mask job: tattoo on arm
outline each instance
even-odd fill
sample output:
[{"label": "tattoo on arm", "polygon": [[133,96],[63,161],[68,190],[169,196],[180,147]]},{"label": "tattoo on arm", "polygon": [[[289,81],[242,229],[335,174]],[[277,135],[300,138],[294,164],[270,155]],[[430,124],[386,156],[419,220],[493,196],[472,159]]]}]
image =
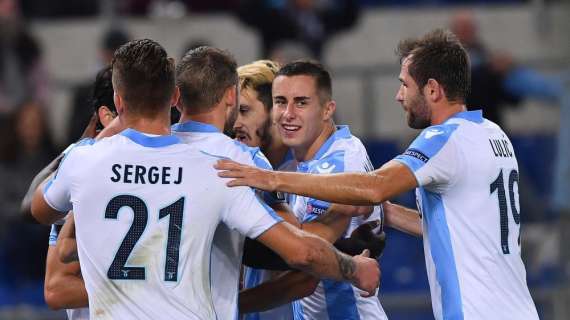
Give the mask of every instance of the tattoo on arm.
[{"label": "tattoo on arm", "polygon": [[351,257],[338,251],[339,250],[335,250],[335,253],[340,271],[343,278],[347,280],[351,280],[354,274],[356,267],[354,262]]}]

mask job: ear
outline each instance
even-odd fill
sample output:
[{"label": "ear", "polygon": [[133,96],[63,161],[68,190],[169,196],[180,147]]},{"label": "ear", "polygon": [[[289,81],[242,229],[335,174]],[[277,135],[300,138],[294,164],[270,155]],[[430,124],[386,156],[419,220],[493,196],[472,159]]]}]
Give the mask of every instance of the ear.
[{"label": "ear", "polygon": [[107,127],[110,122],[114,119],[116,115],[106,106],[100,106],[97,111],[98,115],[98,118],[101,123],[103,127]]},{"label": "ear", "polygon": [[236,106],[238,102],[237,100],[238,98],[238,94],[235,86],[230,86],[226,91],[223,98],[224,103],[228,108],[232,108]]},{"label": "ear", "polygon": [[113,96],[114,103],[118,114],[120,115],[124,113],[125,109],[123,103],[122,98],[116,90],[115,89]]},{"label": "ear", "polygon": [[[175,86],[174,91],[171,98],[170,105],[171,106],[177,106],[178,108],[180,101],[180,90],[178,86]],[[180,112],[180,109],[179,110]]]},{"label": "ear", "polygon": [[434,79],[430,78],[424,87],[423,91],[424,95],[429,101],[434,102],[438,102],[443,98],[445,98],[444,90],[442,86]]},{"label": "ear", "polygon": [[330,100],[324,105],[323,110],[323,120],[328,121],[332,119],[335,111],[336,109],[336,103],[334,100]]}]

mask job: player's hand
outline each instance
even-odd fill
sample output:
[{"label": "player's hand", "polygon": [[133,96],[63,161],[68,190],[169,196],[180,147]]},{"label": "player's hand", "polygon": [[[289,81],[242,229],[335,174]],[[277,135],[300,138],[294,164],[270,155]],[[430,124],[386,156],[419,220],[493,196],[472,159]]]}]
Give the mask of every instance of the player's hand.
[{"label": "player's hand", "polygon": [[271,192],[275,192],[276,186],[274,176],[274,172],[257,168],[252,166],[241,164],[231,160],[220,160],[213,166],[219,171],[218,176],[226,178],[234,178],[227,183],[228,187],[243,186],[247,186]]},{"label": "player's hand", "polygon": [[385,247],[386,243],[386,236],[381,227],[377,232],[373,231],[380,225],[380,220],[375,220],[362,224],[351,233],[350,238],[365,243],[365,247],[370,250],[370,256],[373,258],[378,258],[382,253]]},{"label": "player's hand", "polygon": [[364,250],[361,254],[352,258],[355,263],[356,268],[351,282],[354,286],[366,292],[360,294],[364,297],[369,297],[374,295],[379,285],[380,277],[381,274],[378,262],[374,259],[369,258],[369,250]]},{"label": "player's hand", "polygon": [[80,139],[89,138],[94,138],[97,134],[96,127],[97,129],[97,124],[99,120],[96,112],[94,112],[91,117],[89,121],[80,138]]}]

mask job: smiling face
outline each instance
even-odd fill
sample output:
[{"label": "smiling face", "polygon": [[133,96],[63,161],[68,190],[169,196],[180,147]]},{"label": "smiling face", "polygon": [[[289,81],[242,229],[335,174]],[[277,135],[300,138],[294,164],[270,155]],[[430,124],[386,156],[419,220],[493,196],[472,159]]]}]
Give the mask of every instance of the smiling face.
[{"label": "smiling face", "polygon": [[273,119],[277,127],[284,144],[294,149],[308,149],[322,132],[325,125],[330,119],[331,114],[327,114],[326,109],[320,100],[317,90],[315,79],[307,75],[299,75],[295,76],[278,76],[273,83]]},{"label": "smiling face", "polygon": [[406,114],[407,123],[410,128],[421,129],[428,127],[431,121],[431,112],[426,99],[422,92],[415,81],[409,74],[409,66],[411,62],[410,57],[404,59],[401,67],[401,71],[399,77],[401,84],[395,98],[402,106]]},{"label": "smiling face", "polygon": [[246,89],[241,91],[239,104],[237,110],[237,117],[233,127],[236,139],[251,147],[264,147],[270,142],[270,132],[271,122],[270,115],[267,109],[259,99],[256,90]]}]

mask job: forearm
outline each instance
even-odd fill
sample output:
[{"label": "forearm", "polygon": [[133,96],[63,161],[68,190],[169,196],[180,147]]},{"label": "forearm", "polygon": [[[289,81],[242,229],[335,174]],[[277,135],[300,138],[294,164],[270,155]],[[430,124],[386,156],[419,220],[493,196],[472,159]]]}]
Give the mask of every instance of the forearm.
[{"label": "forearm", "polygon": [[258,286],[241,291],[239,295],[239,307],[240,313],[244,314],[254,312],[259,312],[269,310],[290,302],[296,300],[303,298],[313,293],[318,283],[318,279],[304,273],[296,271],[291,271],[285,273]]},{"label": "forearm", "polygon": [[392,203],[384,205],[385,213],[386,225],[393,228],[406,233],[413,235],[417,237],[421,237],[423,233],[421,219],[418,211],[411,209],[398,205]]},{"label": "forearm", "polygon": [[332,243],[336,241],[340,237],[341,237],[346,230],[350,221],[354,206],[351,206],[332,204],[325,214],[314,221],[302,224],[301,227],[304,230],[317,235]]},{"label": "forearm", "polygon": [[306,258],[300,263],[295,263],[291,264],[292,267],[310,274],[318,278],[326,278],[338,281],[352,281],[356,266],[351,257],[337,250],[334,246],[323,239],[317,236],[305,233],[304,241],[309,249]]},{"label": "forearm", "polygon": [[31,209],[33,197],[36,190],[51,174],[56,171],[62,158],[64,157],[62,153],[51,162],[35,176],[30,185],[26,194],[21,202],[20,211],[24,219],[31,221],[35,221],[31,213]]},{"label": "forearm", "polygon": [[78,261],[77,243],[75,237],[75,230],[74,217],[72,213],[70,212],[69,216],[66,220],[58,236],[58,240],[56,246],[57,251],[59,255],[59,259],[64,263],[69,263],[74,261]]},{"label": "forearm", "polygon": [[351,173],[329,174],[321,174],[317,175],[288,172],[275,172],[274,177],[275,189],[281,191],[318,199],[330,202],[353,205],[374,205],[376,201],[382,202],[383,199],[375,199],[375,193],[373,191],[377,185],[381,184],[381,178],[368,173]]}]

